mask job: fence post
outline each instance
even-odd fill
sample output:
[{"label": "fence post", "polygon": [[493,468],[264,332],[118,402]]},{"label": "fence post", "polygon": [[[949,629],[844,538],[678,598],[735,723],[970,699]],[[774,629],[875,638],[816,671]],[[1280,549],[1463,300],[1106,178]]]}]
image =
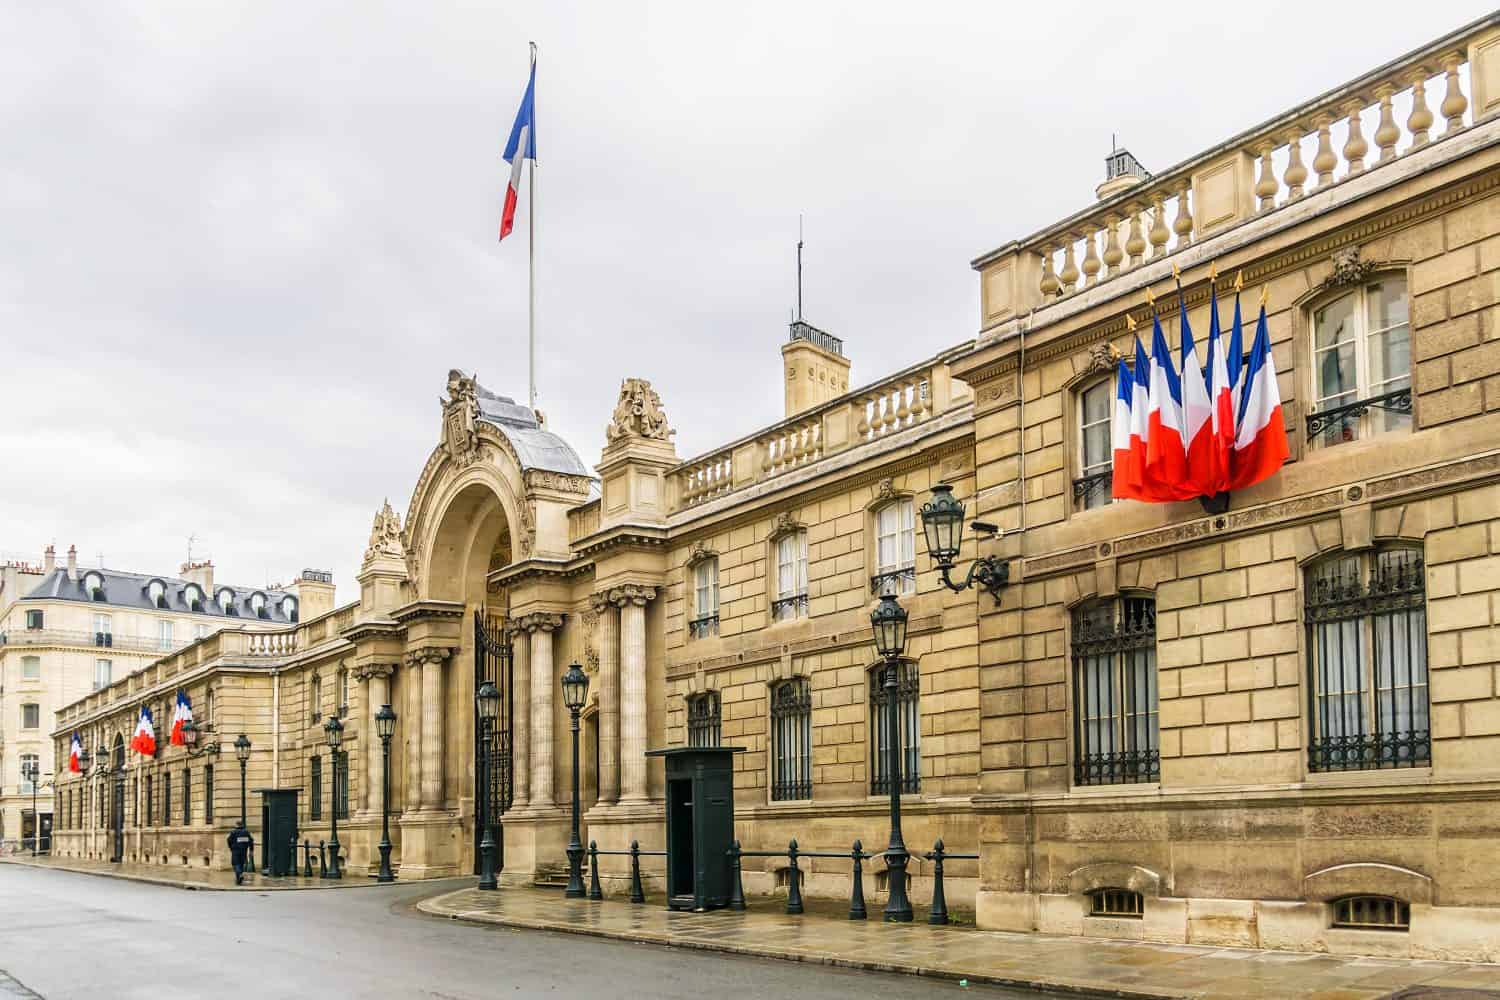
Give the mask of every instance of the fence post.
[{"label": "fence post", "polygon": [[590,886],[588,896],[589,900],[598,901],[603,899],[602,891],[599,878],[597,841],[591,839],[589,844],[590,866]]},{"label": "fence post", "polygon": [[742,879],[742,870],[741,847],[740,843],[737,839],[732,841],[729,851],[732,873],[731,893],[728,906],[731,911],[742,911],[746,910]]},{"label": "fence post", "polygon": [[645,901],[640,872],[640,854],[638,841],[632,840],[630,847],[631,863],[631,879],[630,902],[639,904]]},{"label": "fence post", "polygon": [[862,883],[862,861],[864,857],[861,840],[856,839],[853,844],[852,849],[853,866],[852,874],[851,898],[848,919],[853,920],[867,920],[867,914]]},{"label": "fence post", "polygon": [[796,839],[792,839],[789,843],[788,855],[789,861],[788,877],[789,883],[789,891],[785,910],[787,914],[802,914],[804,909],[800,885],[800,872],[797,861],[798,855],[798,847]]},{"label": "fence post", "polygon": [[288,874],[293,877],[297,876],[298,870],[296,856],[298,845],[294,834],[290,836],[290,870]]},{"label": "fence post", "polygon": [[319,856],[319,867],[318,878],[326,877],[327,856],[326,851],[326,842],[320,839],[318,846]]},{"label": "fence post", "polygon": [[946,925],[949,921],[944,892],[944,861],[945,853],[942,839],[937,839],[933,851],[925,856],[934,861],[934,887],[928,921],[930,925]]},{"label": "fence post", "polygon": [[305,867],[304,868],[304,877],[310,878],[314,876],[312,865],[312,850],[310,840],[304,839],[303,846]]}]

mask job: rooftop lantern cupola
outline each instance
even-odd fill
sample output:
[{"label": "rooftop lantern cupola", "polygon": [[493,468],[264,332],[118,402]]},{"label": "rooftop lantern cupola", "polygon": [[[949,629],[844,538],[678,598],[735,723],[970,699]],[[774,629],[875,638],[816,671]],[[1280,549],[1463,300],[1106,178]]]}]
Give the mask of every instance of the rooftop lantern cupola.
[{"label": "rooftop lantern cupola", "polygon": [[1136,186],[1149,179],[1151,175],[1128,150],[1116,144],[1112,144],[1113,148],[1106,158],[1106,180],[1096,187],[1096,194],[1099,200],[1105,200],[1120,192]]}]

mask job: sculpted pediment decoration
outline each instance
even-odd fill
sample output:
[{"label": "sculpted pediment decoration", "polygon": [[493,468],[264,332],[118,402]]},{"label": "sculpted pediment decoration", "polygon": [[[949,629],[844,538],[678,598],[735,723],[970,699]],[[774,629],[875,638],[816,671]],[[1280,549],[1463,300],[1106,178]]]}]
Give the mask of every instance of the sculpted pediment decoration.
[{"label": "sculpted pediment decoration", "polygon": [[1381,266],[1378,262],[1362,260],[1359,246],[1353,246],[1335,252],[1331,257],[1333,270],[1320,286],[1323,291],[1363,283],[1370,274]]},{"label": "sculpted pediment decoration", "polygon": [[1106,342],[1102,342],[1092,346],[1089,351],[1087,361],[1084,367],[1087,373],[1105,373],[1114,371],[1120,359],[1120,355],[1113,345]]},{"label": "sculpted pediment decoration", "polygon": [[884,478],[879,481],[876,490],[876,501],[885,501],[893,499],[898,495],[895,486],[893,478]]},{"label": "sculpted pediment decoration", "polygon": [[364,559],[366,563],[379,556],[389,556],[403,559],[406,551],[402,541],[402,530],[399,516],[394,511],[387,499],[384,503],[382,509],[376,513]]},{"label": "sculpted pediment decoration", "polygon": [[590,480],[586,477],[545,470],[530,469],[525,472],[525,481],[528,489],[546,489],[581,494],[587,494]]},{"label": "sculpted pediment decoration", "polygon": [[692,566],[698,563],[718,556],[718,552],[707,545],[704,540],[700,539],[694,542],[687,560],[687,565]]},{"label": "sculpted pediment decoration", "polygon": [[443,407],[443,444],[450,457],[459,465],[466,465],[480,458],[480,447],[478,425],[479,410],[475,379],[454,368],[448,373],[447,397],[440,401]]},{"label": "sculpted pediment decoration", "polygon": [[771,537],[775,538],[801,530],[803,526],[791,511],[782,511],[777,514],[772,526]]},{"label": "sculpted pediment decoration", "polygon": [[669,426],[659,396],[648,380],[629,378],[622,381],[619,397],[610,423],[606,429],[606,438],[609,443],[628,438],[668,441],[676,434]]}]

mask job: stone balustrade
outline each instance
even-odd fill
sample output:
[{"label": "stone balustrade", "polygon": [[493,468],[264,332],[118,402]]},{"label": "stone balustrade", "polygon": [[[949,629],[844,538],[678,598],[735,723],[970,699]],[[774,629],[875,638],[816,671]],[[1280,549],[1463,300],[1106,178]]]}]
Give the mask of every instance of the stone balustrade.
[{"label": "stone balustrade", "polygon": [[674,491],[673,509],[680,510],[697,506],[751,484],[765,481],[814,464],[838,453],[923,424],[942,413],[973,401],[967,385],[951,378],[945,358],[969,345],[965,345],[899,372],[884,381],[852,391],[840,397],[717,450],[681,463],[670,475]]},{"label": "stone balustrade", "polygon": [[1247,220],[1284,209],[1307,197],[1457,134],[1500,109],[1500,14],[1490,15],[1257,126],[1212,149],[1106,197],[1085,210],[973,262],[983,275],[984,327],[990,327],[1057,300],[1080,293]]}]

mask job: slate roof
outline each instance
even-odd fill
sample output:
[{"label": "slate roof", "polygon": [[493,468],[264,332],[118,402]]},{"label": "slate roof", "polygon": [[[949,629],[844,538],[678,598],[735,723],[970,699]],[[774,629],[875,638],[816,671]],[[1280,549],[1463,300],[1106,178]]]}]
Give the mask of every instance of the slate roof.
[{"label": "slate roof", "polygon": [[[231,586],[215,583],[211,591],[205,595],[201,611],[192,611],[186,596],[190,581],[174,577],[154,576],[100,568],[78,567],[78,580],[69,579],[66,568],[59,566],[44,577],[41,582],[19,601],[66,600],[118,608],[203,614],[210,617],[289,624],[294,620],[287,617],[282,607],[282,599],[290,594],[285,590]],[[95,572],[103,578],[103,598],[94,600],[85,589],[85,581]],[[153,603],[149,595],[149,586],[153,580],[160,580],[165,586],[165,608]],[[251,606],[251,598],[256,592],[266,596],[265,614],[258,616]],[[229,614],[222,609],[219,594],[228,590],[232,596]]]},{"label": "slate roof", "polygon": [[475,397],[479,406],[479,418],[498,428],[512,444],[524,469],[536,469],[593,478],[593,474],[564,439],[540,426],[533,411],[509,398],[495,394],[475,383]]}]

